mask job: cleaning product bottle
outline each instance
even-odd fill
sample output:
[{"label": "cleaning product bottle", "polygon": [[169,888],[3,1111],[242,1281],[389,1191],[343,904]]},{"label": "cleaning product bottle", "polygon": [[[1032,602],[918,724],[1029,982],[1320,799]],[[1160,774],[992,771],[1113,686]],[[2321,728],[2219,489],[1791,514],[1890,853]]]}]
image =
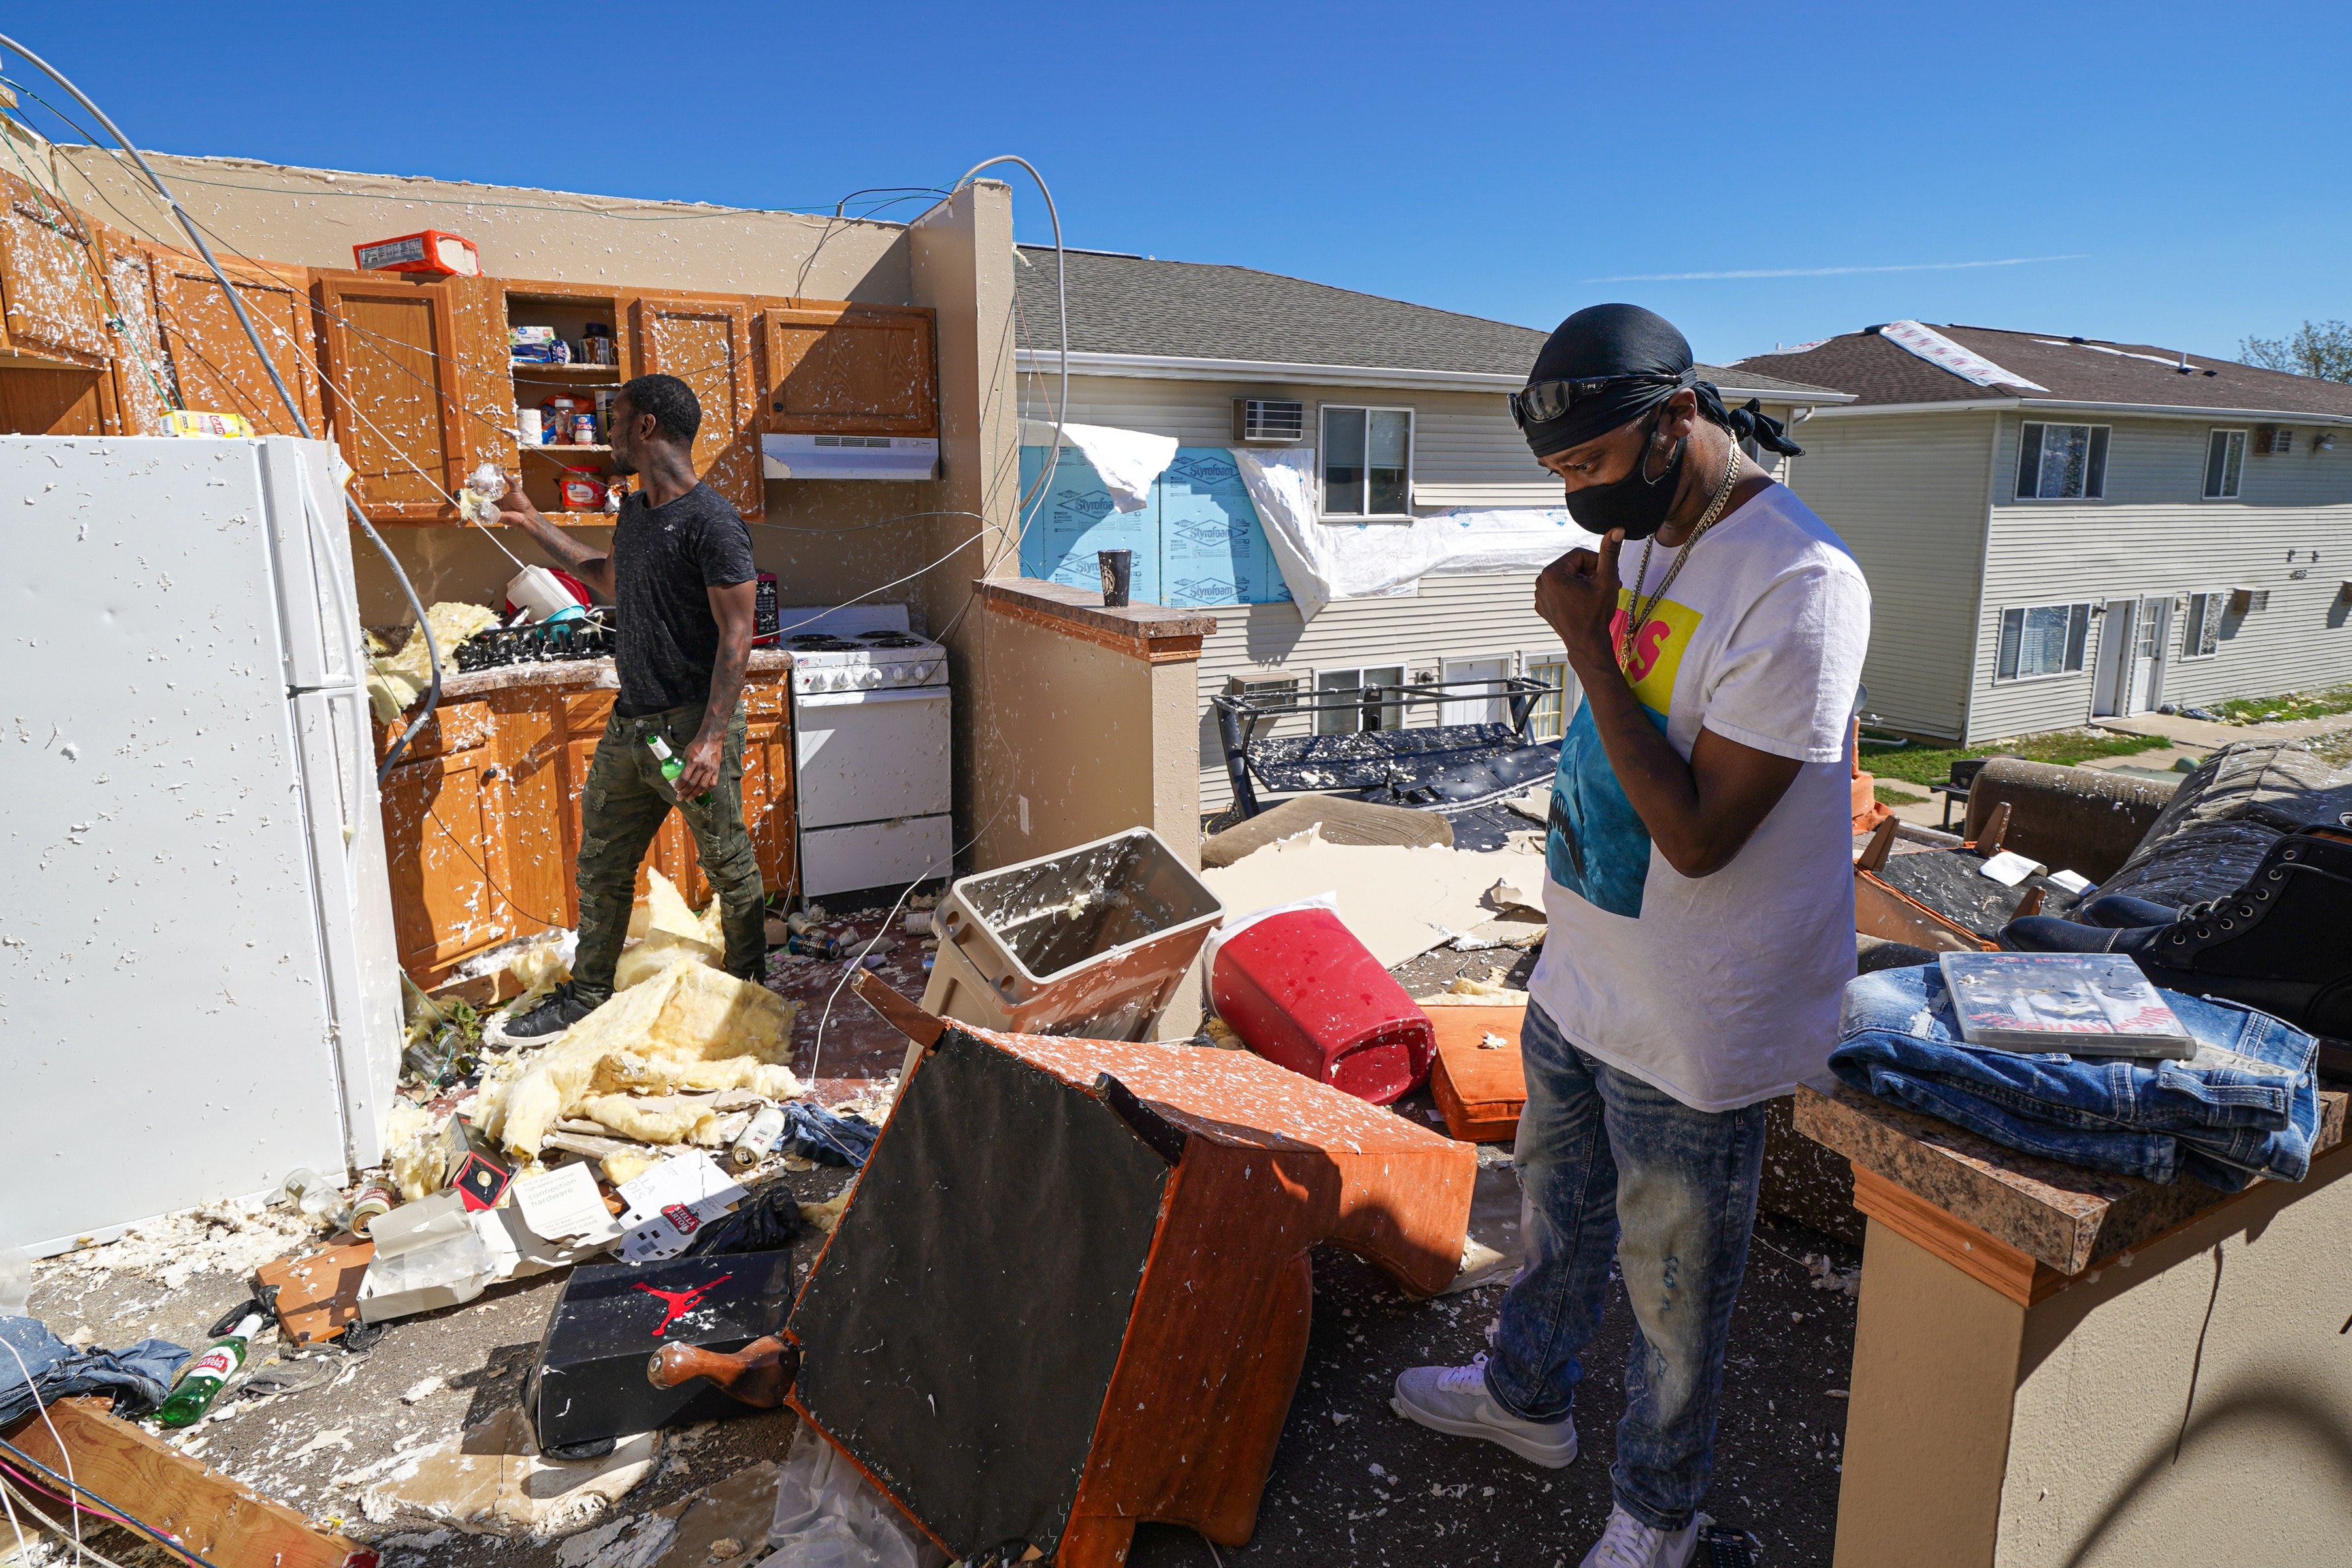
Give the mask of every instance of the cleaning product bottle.
[{"label": "cleaning product bottle", "polygon": [[[646,743],[660,763],[660,769],[665,781],[674,784],[684,772],[684,764],[672,752],[664,738],[657,733],[647,737]],[[713,792],[707,791],[695,798],[695,804],[705,805],[711,805]]]},{"label": "cleaning product bottle", "polygon": [[265,1320],[261,1312],[254,1311],[244,1314],[232,1331],[186,1363],[155,1418],[164,1427],[185,1427],[205,1415],[227,1382],[247,1361],[250,1338],[259,1331]]}]

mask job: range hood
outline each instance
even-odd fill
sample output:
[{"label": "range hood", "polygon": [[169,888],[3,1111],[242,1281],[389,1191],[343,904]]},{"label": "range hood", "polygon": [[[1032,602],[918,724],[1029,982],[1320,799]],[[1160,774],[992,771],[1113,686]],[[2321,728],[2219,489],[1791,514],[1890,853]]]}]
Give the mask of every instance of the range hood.
[{"label": "range hood", "polygon": [[774,479],[854,479],[908,481],[929,480],[939,476],[939,440],[935,437],[844,435],[763,434],[761,437],[765,478]]}]

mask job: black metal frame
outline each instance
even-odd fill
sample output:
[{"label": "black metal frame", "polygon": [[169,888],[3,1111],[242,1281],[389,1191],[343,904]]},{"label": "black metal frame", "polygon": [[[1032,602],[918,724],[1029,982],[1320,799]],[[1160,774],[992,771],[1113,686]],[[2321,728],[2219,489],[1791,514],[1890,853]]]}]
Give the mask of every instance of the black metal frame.
[{"label": "black metal frame", "polygon": [[1537,700],[1559,689],[1530,677],[1516,676],[1394,685],[1362,686],[1314,692],[1251,694],[1228,692],[1213,696],[1233,793],[1245,820],[1262,810],[1250,773],[1250,751],[1262,726],[1297,714],[1393,707],[1407,709],[1461,700],[1455,689],[1478,688],[1484,698],[1506,697],[1509,704],[1509,725],[1522,745],[1531,744],[1527,732]]}]

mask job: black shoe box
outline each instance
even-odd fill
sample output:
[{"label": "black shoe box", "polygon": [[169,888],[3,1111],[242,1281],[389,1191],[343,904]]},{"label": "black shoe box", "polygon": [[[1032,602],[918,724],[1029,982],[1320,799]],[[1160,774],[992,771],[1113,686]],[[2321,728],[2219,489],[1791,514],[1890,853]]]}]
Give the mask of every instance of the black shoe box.
[{"label": "black shoe box", "polygon": [[656,1388],[647,1379],[649,1359],[666,1344],[683,1343],[730,1352],[761,1337],[778,1332],[792,1305],[796,1285],[791,1249],[672,1259],[655,1263],[582,1266],[573,1268],[549,1319],[525,1394],[525,1406],[542,1450],[749,1414],[751,1409],[704,1379],[673,1389]]}]

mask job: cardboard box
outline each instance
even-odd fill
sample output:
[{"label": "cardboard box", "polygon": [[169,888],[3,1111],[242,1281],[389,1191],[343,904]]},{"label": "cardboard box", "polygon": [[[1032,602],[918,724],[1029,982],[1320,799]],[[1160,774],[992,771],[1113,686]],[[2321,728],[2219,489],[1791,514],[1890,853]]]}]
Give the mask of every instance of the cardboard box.
[{"label": "cardboard box", "polygon": [[[565,1267],[608,1250],[623,1236],[620,1223],[596,1205],[602,1224],[564,1225],[565,1235],[541,1236],[527,1222],[524,1189],[585,1185],[592,1195],[596,1190],[585,1165],[571,1165],[515,1185],[516,1198],[506,1207],[468,1211],[474,1194],[449,1188],[377,1217],[369,1227],[375,1250],[355,1302],[362,1321],[372,1324],[472,1300],[492,1283]],[[584,1205],[576,1202],[554,1212],[584,1215]]]},{"label": "cardboard box", "polygon": [[688,1343],[719,1352],[736,1351],[755,1339],[780,1331],[796,1286],[791,1249],[668,1259],[656,1263],[596,1265],[573,1269],[550,1318],[523,1401],[542,1450],[746,1414],[751,1409],[702,1379],[669,1390],[655,1387],[646,1375],[650,1356],[667,1343]]},{"label": "cardboard box", "polygon": [[[1466,1142],[1496,1142],[1513,1140],[1527,1095],[1519,1040],[1524,1006],[1433,1006],[1424,1009],[1437,1036],[1437,1058],[1431,1079],[1433,1095],[1451,1137]],[[1490,1034],[1507,1042],[1498,1049],[1482,1044]]]}]

